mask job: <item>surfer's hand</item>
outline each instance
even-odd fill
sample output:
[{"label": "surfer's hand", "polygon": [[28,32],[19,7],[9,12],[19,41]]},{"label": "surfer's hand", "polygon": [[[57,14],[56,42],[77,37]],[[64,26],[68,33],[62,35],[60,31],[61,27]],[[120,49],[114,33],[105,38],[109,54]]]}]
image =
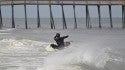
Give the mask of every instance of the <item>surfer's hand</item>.
[{"label": "surfer's hand", "polygon": [[69,37],[69,35],[66,36]]}]

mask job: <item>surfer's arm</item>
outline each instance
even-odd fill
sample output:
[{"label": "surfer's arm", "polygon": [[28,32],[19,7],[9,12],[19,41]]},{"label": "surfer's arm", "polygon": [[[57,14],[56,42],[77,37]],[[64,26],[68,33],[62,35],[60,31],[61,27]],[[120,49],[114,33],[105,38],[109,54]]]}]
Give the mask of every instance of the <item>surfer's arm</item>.
[{"label": "surfer's arm", "polygon": [[55,35],[54,40],[64,39],[70,37],[68,35],[66,36],[60,37],[56,37]]},{"label": "surfer's arm", "polygon": [[67,36],[63,36],[64,39],[69,37],[68,34]]}]

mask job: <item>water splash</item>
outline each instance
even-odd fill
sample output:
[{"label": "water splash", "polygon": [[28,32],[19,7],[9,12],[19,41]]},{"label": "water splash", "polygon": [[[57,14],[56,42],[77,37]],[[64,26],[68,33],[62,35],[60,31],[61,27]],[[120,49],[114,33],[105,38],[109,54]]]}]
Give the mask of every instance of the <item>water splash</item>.
[{"label": "water splash", "polygon": [[[114,52],[110,49],[112,48],[98,48],[100,47],[93,48],[88,47],[90,46],[85,46],[85,44],[83,48],[83,44],[82,46],[77,46],[73,47],[73,46],[63,50],[55,53],[52,55],[48,56],[45,60],[43,68],[40,70],[117,70],[115,69],[117,66],[120,70],[125,69],[124,66],[123,62],[121,63],[121,61],[116,61],[121,59],[114,60],[117,58],[113,57],[115,58],[111,58],[112,53],[111,55],[110,53],[111,51]],[[119,68],[119,67],[122,63],[123,64],[123,65],[122,65],[123,67],[121,68],[123,69]],[[110,67],[113,66],[114,68]],[[121,58],[120,56],[119,58]],[[115,64],[112,64],[113,63]]]},{"label": "water splash", "polygon": [[[7,66],[12,65],[17,65],[17,67],[11,68],[13,67],[9,67],[8,69],[19,70],[30,70],[29,68],[30,68],[33,70],[124,70],[125,68],[125,57],[122,55],[124,54],[119,53],[120,51],[114,48],[100,47],[96,46],[92,47],[89,45],[79,45],[81,44],[76,45],[76,46],[72,44],[71,46],[65,49],[57,51],[58,52],[51,52],[51,54],[44,56],[45,54],[46,50],[45,52],[46,43],[47,45],[48,43],[36,41],[23,39],[19,40],[13,39],[2,39],[4,40],[0,40],[0,56],[6,55],[8,57],[1,57],[0,61],[1,61],[3,65],[6,65],[7,63]],[[7,61],[9,62],[2,62],[2,60]],[[26,67],[24,66],[29,66],[30,67],[28,68]],[[14,58],[12,57],[9,56],[14,56]],[[22,57],[26,56],[25,57],[25,58]],[[33,66],[34,68],[31,67]],[[42,58],[44,57],[44,59]],[[37,67],[34,67],[35,66]]]},{"label": "water splash", "polygon": [[[0,47],[1,47],[0,51],[4,53],[20,53],[24,52],[22,53],[30,52],[30,50],[32,54],[33,51],[37,51],[41,49],[39,48],[40,46],[42,50],[43,48],[44,50],[44,45],[48,44],[44,42],[40,42],[31,40],[21,39],[22,40],[11,39],[4,39],[0,41]],[[38,48],[40,49],[37,49]]]},{"label": "water splash", "polygon": [[44,67],[44,70],[51,70],[49,69],[54,70],[83,70],[83,68],[89,70],[91,67],[92,69],[96,68],[96,70],[101,68],[105,68],[104,67],[106,63],[109,59],[109,57],[107,53],[106,54],[105,49],[103,49],[99,50],[101,49],[96,49],[90,48],[92,49],[86,48],[82,46],[83,47],[76,47],[78,48],[74,47],[71,47],[61,51],[57,52],[52,55],[48,56],[45,60],[45,63],[43,67]]}]

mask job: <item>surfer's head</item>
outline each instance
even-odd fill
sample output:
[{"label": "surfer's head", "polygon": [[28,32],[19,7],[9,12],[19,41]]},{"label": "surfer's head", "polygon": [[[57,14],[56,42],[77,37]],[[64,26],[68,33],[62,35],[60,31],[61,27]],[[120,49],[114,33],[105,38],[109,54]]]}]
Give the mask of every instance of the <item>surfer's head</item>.
[{"label": "surfer's head", "polygon": [[60,33],[56,33],[56,37],[60,37]]}]

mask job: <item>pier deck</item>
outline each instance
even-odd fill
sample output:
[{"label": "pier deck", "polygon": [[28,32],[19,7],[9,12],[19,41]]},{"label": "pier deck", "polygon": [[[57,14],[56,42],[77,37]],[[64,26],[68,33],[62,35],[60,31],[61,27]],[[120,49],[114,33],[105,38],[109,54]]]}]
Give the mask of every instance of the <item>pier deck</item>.
[{"label": "pier deck", "polygon": [[11,4],[16,5],[21,5],[25,4],[30,5],[35,5],[39,4],[40,5],[49,5],[47,4],[56,5],[62,5],[60,4],[67,5],[75,5],[73,4],[78,5],[124,5],[125,4],[125,0],[1,0],[0,3],[2,5],[13,5]]}]

